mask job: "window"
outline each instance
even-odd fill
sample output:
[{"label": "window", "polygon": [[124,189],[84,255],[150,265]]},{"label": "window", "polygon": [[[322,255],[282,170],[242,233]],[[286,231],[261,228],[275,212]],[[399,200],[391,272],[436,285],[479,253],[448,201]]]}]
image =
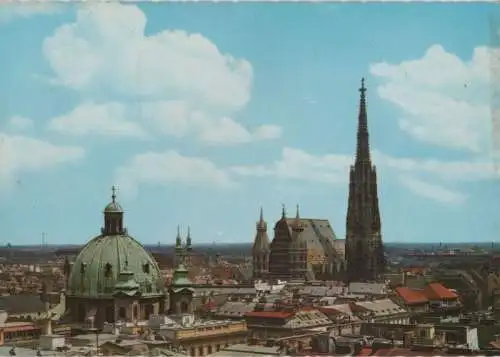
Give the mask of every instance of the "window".
[{"label": "window", "polygon": [[84,273],[85,275],[86,269],[87,264],[85,263],[81,263],[80,269],[80,273],[83,275]]},{"label": "window", "polygon": [[143,272],[147,274],[151,273],[150,272],[150,267],[149,263],[145,263],[144,265],[143,263]]},{"label": "window", "polygon": [[107,264],[106,262],[105,269],[105,276],[106,278],[110,278],[112,275],[112,265],[108,262]]},{"label": "window", "polygon": [[126,311],[125,307],[120,307],[119,310],[119,318],[125,320],[126,318]]}]

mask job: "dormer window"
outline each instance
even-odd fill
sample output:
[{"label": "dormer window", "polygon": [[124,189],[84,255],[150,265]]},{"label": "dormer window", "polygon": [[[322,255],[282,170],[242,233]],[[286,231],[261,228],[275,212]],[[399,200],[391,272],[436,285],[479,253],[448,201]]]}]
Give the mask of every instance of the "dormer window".
[{"label": "dormer window", "polygon": [[105,276],[106,278],[110,278],[112,275],[112,265],[108,262],[107,264],[106,262],[105,269]]},{"label": "dormer window", "polygon": [[80,270],[80,272],[82,275],[85,274],[87,265],[86,263],[81,263]]},{"label": "dormer window", "polygon": [[150,272],[150,265],[149,263],[145,263],[144,265],[143,263],[143,271],[144,273],[149,274]]}]

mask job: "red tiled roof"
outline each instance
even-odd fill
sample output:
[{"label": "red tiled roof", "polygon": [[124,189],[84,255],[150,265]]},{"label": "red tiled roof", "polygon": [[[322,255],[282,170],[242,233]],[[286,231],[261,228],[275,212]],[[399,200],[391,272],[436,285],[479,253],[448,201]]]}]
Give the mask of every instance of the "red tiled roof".
[{"label": "red tiled roof", "polygon": [[245,316],[251,317],[262,318],[278,318],[282,319],[290,317],[294,314],[292,313],[277,311],[250,311],[245,314]]},{"label": "red tiled roof", "polygon": [[341,314],[341,312],[331,307],[320,307],[318,310],[323,313],[329,315],[336,315]]},{"label": "red tiled roof", "polygon": [[443,286],[442,284],[438,283],[431,283],[426,286],[423,290],[424,295],[430,300],[446,300],[457,299],[458,295],[452,291]]},{"label": "red tiled roof", "polygon": [[395,289],[396,293],[402,298],[407,305],[420,304],[426,303],[428,302],[428,298],[423,294],[423,292],[406,287],[399,287]]}]

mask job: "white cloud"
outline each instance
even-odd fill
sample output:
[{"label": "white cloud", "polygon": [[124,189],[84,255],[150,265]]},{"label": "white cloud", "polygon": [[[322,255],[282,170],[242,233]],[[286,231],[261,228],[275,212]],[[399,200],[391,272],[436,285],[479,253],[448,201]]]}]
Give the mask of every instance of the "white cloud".
[{"label": "white cloud", "polygon": [[154,131],[179,137],[189,135],[210,144],[235,144],[261,140],[273,139],[279,136],[280,130],[270,126],[264,126],[249,130],[235,121],[235,113],[245,107],[250,99],[253,76],[252,66],[246,59],[239,59],[224,53],[208,39],[200,34],[176,30],[165,30],[148,36],[144,34],[147,20],[145,15],[137,6],[114,3],[101,3],[84,6],[78,11],[76,22],[59,27],[43,44],[44,54],[55,74],[52,82],[88,93],[97,90],[100,94],[133,99],[135,103],[143,103],[142,114],[155,124]]},{"label": "white cloud", "polygon": [[182,156],[174,150],[170,150],[162,153],[148,152],[134,156],[127,164],[117,169],[116,174],[116,182],[118,182],[121,189],[130,194],[135,194],[138,185],[143,184],[163,184],[178,183],[191,186],[204,186],[224,188],[233,188],[235,184],[226,171],[218,167],[212,162],[206,158]]},{"label": "white cloud", "polygon": [[200,141],[213,145],[226,145],[241,144],[256,141],[275,139],[281,137],[281,128],[274,125],[261,125],[250,131],[242,125],[231,118],[226,116],[220,117],[211,117],[199,110],[193,110],[187,102],[178,100],[176,101],[165,101],[151,102],[142,104],[141,116],[148,123],[153,125],[154,129],[168,135],[183,137],[188,135],[196,137]]},{"label": "white cloud", "polygon": [[448,189],[442,186],[429,183],[415,177],[404,175],[399,178],[402,185],[406,187],[413,193],[418,196],[430,199],[442,204],[448,204],[455,205],[464,203],[467,199],[467,195],[453,190]]},{"label": "white cloud", "polygon": [[273,176],[284,179],[291,179],[336,184],[345,184],[348,179],[349,167],[352,163],[352,157],[348,155],[331,154],[319,156],[312,155],[300,149],[291,148],[285,147],[282,151],[282,155],[281,159],[269,165],[249,166],[236,166],[229,168],[233,173],[244,176],[254,176],[258,177]]},{"label": "white cloud", "polygon": [[387,155],[375,150],[374,153],[374,161],[378,166],[387,168],[391,170],[411,174],[425,174],[439,179],[453,181],[470,181],[497,178],[499,174],[495,168],[493,162],[482,160],[469,161],[465,160],[446,161],[433,158],[420,159],[410,158],[400,158]]},{"label": "white cloud", "polygon": [[[374,150],[373,161],[376,165],[379,173],[406,178],[407,182],[400,181],[414,193],[442,202],[453,203],[460,203],[466,200],[467,196],[458,192],[454,192],[435,183],[425,182],[415,176],[423,177],[446,186],[453,182],[490,179],[498,177],[491,162],[447,161],[442,161],[435,159],[396,158]],[[290,179],[339,185],[346,186],[349,178],[349,167],[355,162],[351,155],[336,154],[320,155],[313,155],[299,149],[289,148],[284,148],[280,159],[271,164],[251,166],[234,166],[229,169],[233,174],[241,176],[264,177],[275,177],[281,179]],[[430,197],[430,191],[434,196]]]},{"label": "white cloud", "polygon": [[434,45],[429,48],[421,59],[405,61],[398,64],[390,64],[385,62],[373,64],[370,69],[371,74],[381,79],[382,83],[377,89],[379,96],[393,103],[403,110],[399,124],[400,128],[420,141],[447,148],[464,150],[474,153],[489,153],[491,141],[491,85],[490,76],[499,59],[499,51],[483,47],[475,48],[471,61],[465,62],[455,55],[447,52],[441,45]]},{"label": "white cloud", "polygon": [[28,2],[22,3],[16,2],[16,4],[11,3],[9,4],[3,4],[0,8],[0,23],[5,23],[13,20],[17,18],[26,18],[38,15],[51,15],[61,11],[61,6],[53,2]]},{"label": "white cloud", "polygon": [[43,141],[23,136],[10,136],[0,132],[0,185],[4,188],[14,182],[16,174],[24,172],[36,171],[53,167],[81,159],[85,153],[82,148],[71,146],[57,146],[48,142]]},{"label": "white cloud", "polygon": [[20,116],[12,116],[8,121],[8,128],[13,130],[16,131],[24,131],[32,129],[34,126],[34,124],[32,120],[28,118]]},{"label": "white cloud", "polygon": [[119,103],[96,104],[92,102],[85,102],[67,114],[57,117],[51,119],[48,126],[49,130],[72,135],[89,135],[87,134],[110,136],[135,137],[143,137],[146,135],[142,128],[136,123],[127,119],[126,107]]}]

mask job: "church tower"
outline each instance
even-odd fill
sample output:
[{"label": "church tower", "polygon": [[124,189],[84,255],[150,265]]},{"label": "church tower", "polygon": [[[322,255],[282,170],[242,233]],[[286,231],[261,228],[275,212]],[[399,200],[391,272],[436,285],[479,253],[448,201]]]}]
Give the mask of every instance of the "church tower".
[{"label": "church tower", "polygon": [[253,279],[256,280],[263,279],[267,278],[269,270],[269,259],[270,247],[269,238],[267,232],[267,224],[264,220],[262,206],[260,212],[260,218],[256,225],[256,235],[254,240],[254,244],[252,249],[253,267]]},{"label": "church tower", "polygon": [[381,232],[381,224],[378,199],[376,167],[372,164],[370,154],[366,104],[366,91],[364,77],[361,82],[357,138],[356,156],[354,165],[350,167],[348,206],[346,222],[346,245],[347,277],[349,281],[377,281],[385,271],[385,262]]}]

